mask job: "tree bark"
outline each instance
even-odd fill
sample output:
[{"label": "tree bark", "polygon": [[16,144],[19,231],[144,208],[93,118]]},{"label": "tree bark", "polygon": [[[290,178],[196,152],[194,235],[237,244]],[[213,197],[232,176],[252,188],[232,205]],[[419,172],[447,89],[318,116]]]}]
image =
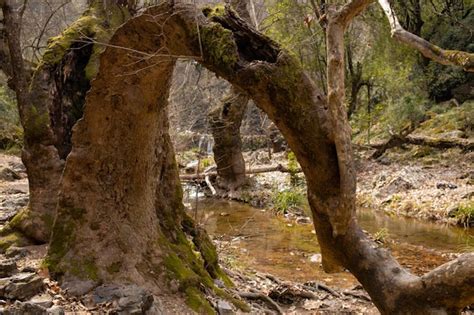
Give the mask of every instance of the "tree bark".
[{"label": "tree bark", "polygon": [[[75,278],[154,284],[159,282],[156,275],[171,267],[165,263],[174,255],[157,242],[164,233],[162,221],[158,214],[172,201],[179,205],[179,195],[171,199],[157,194],[157,190],[179,180],[177,173],[158,167],[166,145],[166,125],[163,121],[173,58],[168,55],[193,57],[218,75],[245,91],[269,116],[282,132],[304,171],[308,184],[308,196],[320,245],[334,266],[341,264],[355,275],[383,314],[408,314],[453,313],[474,302],[474,254],[468,254],[421,277],[413,275],[401,267],[386,250],[374,243],[358,226],[354,213],[355,175],[353,171],[347,116],[340,98],[343,84],[337,80],[344,72],[343,32],[350,20],[372,1],[351,1],[337,11],[329,11],[328,30],[329,73],[329,96],[327,100],[294,59],[274,42],[251,28],[231,11],[219,9],[205,11],[207,18],[196,13],[194,5],[168,3],[152,8],[127,23],[117,31],[101,60],[100,72],[89,93],[84,119],[78,123],[73,139],[73,149],[68,159],[63,179],[58,214],[49,255],[53,272],[61,273],[65,279]],[[154,54],[165,46],[168,56],[159,55],[137,62],[137,56]],[[120,262],[120,274],[109,273],[106,267]],[[180,213],[168,219],[174,227]],[[177,226],[174,235],[181,235]],[[200,35],[195,30],[198,23]]]}]

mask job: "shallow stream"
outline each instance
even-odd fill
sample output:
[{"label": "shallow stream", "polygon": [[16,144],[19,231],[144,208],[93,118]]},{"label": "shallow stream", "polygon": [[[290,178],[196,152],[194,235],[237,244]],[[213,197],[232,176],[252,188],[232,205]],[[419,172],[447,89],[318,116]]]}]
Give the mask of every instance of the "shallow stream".
[{"label": "shallow stream", "polygon": [[[294,220],[289,220],[245,204],[223,200],[201,199],[198,203],[198,211],[189,213],[196,217],[196,221],[204,226],[211,236],[220,243],[220,250],[227,254],[223,256],[230,264],[246,266],[264,273],[270,273],[280,278],[296,281],[321,281],[337,287],[350,288],[357,284],[356,280],[349,272],[329,275],[324,273],[320,265],[320,252],[312,224],[295,224]],[[373,235],[384,235],[387,240],[385,244],[405,267],[410,268],[414,273],[421,274],[449,260],[451,253],[465,252],[474,250],[474,231],[461,228],[387,215],[374,211],[363,209],[358,212],[358,218],[362,227]]]}]

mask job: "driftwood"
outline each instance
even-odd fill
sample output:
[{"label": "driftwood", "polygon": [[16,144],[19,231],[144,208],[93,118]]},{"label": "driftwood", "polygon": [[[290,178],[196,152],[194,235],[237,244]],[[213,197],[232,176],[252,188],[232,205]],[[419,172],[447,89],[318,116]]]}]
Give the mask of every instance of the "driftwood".
[{"label": "driftwood", "polygon": [[[273,172],[291,173],[293,174],[302,172],[302,170],[301,169],[291,170],[284,166],[280,164],[277,164],[279,165],[257,168],[249,170],[246,171],[246,174],[255,174]],[[214,172],[209,172],[200,174],[180,175],[180,179],[183,181],[199,180],[203,180],[207,177],[213,177],[217,176],[217,172],[213,171]]]},{"label": "driftwood", "polygon": [[370,145],[377,150],[372,154],[372,158],[376,159],[383,155],[387,150],[392,148],[399,147],[406,144],[416,145],[427,146],[439,149],[459,148],[465,151],[472,151],[474,148],[474,141],[467,139],[452,139],[436,138],[424,136],[415,136],[409,135],[405,136],[397,135],[393,135],[387,142],[383,143],[376,144]]}]

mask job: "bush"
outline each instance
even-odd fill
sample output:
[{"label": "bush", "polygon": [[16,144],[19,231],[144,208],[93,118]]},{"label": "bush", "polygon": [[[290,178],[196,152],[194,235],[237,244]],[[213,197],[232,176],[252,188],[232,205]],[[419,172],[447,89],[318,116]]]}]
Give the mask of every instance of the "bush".
[{"label": "bush", "polygon": [[304,194],[299,191],[295,190],[285,190],[274,193],[272,198],[274,207],[277,213],[285,213],[292,209],[300,208],[304,205],[306,198]]}]

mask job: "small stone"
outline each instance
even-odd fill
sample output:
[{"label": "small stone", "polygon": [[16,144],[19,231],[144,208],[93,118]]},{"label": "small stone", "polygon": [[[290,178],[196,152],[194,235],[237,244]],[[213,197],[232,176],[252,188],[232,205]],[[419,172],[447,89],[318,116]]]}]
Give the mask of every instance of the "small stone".
[{"label": "small stone", "polygon": [[316,263],[320,263],[322,261],[322,257],[321,254],[315,254],[311,256],[309,260],[311,261],[309,262]]},{"label": "small stone", "polygon": [[10,168],[6,167],[2,167],[4,168],[0,168],[0,180],[9,181],[13,181],[21,179],[21,176],[16,172]]},{"label": "small stone", "polygon": [[235,314],[235,312],[233,310],[231,304],[224,300],[219,300],[217,304],[217,308],[218,312],[219,315],[228,315]]},{"label": "small stone", "polygon": [[225,285],[223,281],[219,279],[214,279],[214,284],[219,288],[225,288]]},{"label": "small stone", "polygon": [[64,309],[61,307],[56,305],[51,307],[46,310],[46,314],[57,315],[64,315],[65,313]]},{"label": "small stone", "polygon": [[458,186],[454,184],[449,183],[445,183],[439,182],[441,183],[437,183],[436,186],[437,189],[454,189],[458,188]]},{"label": "small stone", "polygon": [[40,294],[42,295],[38,295],[32,298],[29,302],[39,305],[45,308],[48,308],[52,306],[53,304],[52,298],[50,295],[46,294]]},{"label": "small stone", "polygon": [[29,302],[24,302],[16,301],[14,304],[6,308],[2,314],[9,315],[21,315],[25,314],[32,315],[41,315],[46,314],[46,309],[40,306]]},{"label": "small stone", "polygon": [[11,258],[21,258],[25,257],[30,253],[28,249],[20,247],[12,246],[10,248],[9,247],[5,253],[5,256]]},{"label": "small stone", "polygon": [[43,279],[34,273],[19,273],[9,278],[1,279],[0,282],[0,295],[5,298],[15,300],[26,300],[34,296],[40,292],[44,287]]},{"label": "small stone", "polygon": [[66,288],[67,292],[72,295],[75,296],[81,296],[89,292],[97,286],[97,283],[91,280],[84,280],[86,281],[80,280],[67,280],[63,283],[62,287]]},{"label": "small stone", "polygon": [[10,259],[8,259],[0,261],[0,277],[8,277],[12,275],[16,272],[17,268],[16,262],[14,260]]}]

